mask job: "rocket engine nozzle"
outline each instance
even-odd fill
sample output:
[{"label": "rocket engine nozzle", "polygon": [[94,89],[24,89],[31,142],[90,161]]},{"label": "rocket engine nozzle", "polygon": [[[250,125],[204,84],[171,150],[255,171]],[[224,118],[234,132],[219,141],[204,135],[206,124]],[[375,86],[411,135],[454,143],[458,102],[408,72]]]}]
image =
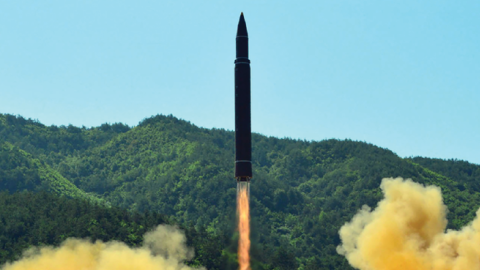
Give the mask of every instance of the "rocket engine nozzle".
[{"label": "rocket engine nozzle", "polygon": [[252,178],[248,177],[237,177],[236,180],[238,182],[250,182],[250,179]]}]

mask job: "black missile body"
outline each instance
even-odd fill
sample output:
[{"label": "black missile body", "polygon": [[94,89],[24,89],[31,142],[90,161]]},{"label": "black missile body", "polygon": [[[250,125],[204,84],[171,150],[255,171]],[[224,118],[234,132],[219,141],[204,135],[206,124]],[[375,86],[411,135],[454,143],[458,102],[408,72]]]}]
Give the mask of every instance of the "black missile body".
[{"label": "black missile body", "polygon": [[248,34],[243,14],[242,12],[238,26],[236,40],[235,80],[235,178],[239,181],[249,181],[252,177],[251,148],[251,116],[250,93],[250,61],[248,58]]}]

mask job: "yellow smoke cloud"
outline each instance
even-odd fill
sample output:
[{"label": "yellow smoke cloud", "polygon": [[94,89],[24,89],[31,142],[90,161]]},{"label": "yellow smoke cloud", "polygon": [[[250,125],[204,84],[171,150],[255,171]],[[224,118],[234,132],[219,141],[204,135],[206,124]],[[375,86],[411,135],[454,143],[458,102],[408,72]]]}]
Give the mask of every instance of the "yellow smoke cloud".
[{"label": "yellow smoke cloud", "polygon": [[193,256],[193,250],[186,247],[186,238],[184,234],[175,227],[160,225],[154,230],[144,235],[144,246],[137,248],[130,248],[126,244],[114,241],[105,243],[98,241],[94,243],[85,240],[75,239],[68,239],[59,248],[49,247],[35,248],[27,251],[23,258],[16,262],[2,266],[0,269],[5,270],[187,270],[194,269],[184,264],[185,260],[190,260]]},{"label": "yellow smoke cloud", "polygon": [[480,210],[476,212],[477,216],[473,222],[459,231],[445,230],[447,223],[446,217],[447,209],[443,202],[440,188],[433,186],[424,186],[413,182],[409,179],[405,180],[401,178],[387,178],[382,180],[381,189],[384,194],[384,198],[372,212],[368,206],[364,206],[352,219],[341,228],[339,232],[342,244],[336,248],[338,253],[345,256],[353,267],[363,270],[461,270],[480,269]]}]

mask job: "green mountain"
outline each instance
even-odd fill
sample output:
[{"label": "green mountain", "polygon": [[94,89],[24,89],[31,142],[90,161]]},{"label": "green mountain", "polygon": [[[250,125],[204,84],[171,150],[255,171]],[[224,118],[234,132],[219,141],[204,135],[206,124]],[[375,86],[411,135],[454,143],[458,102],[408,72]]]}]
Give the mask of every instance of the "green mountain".
[{"label": "green mountain", "polygon": [[73,198],[79,198],[99,203],[105,201],[100,198],[91,194],[88,194],[84,191],[78,188],[66,179],[57,171],[53,169],[43,161],[33,157],[32,155],[7,142],[0,142],[0,190],[5,190],[10,192],[23,191],[38,191],[42,190]]},{"label": "green mountain", "polygon": [[[449,208],[449,228],[457,229],[472,220],[476,210],[480,207],[480,190],[476,180],[480,177],[480,166],[466,162],[437,160],[422,158],[402,159],[391,151],[364,142],[332,140],[316,142],[275,138],[253,133],[254,178],[251,183],[252,230],[252,253],[254,260],[264,263],[267,269],[290,269],[298,267],[305,269],[348,269],[346,260],[337,254],[335,249],[339,242],[338,229],[365,204],[374,207],[382,196],[379,187],[382,178],[401,176],[425,184],[434,184],[442,188],[445,202]],[[226,130],[200,128],[171,116],[157,116],[146,119],[133,128],[120,124],[107,124],[94,128],[44,126],[39,122],[9,115],[0,115],[0,139],[30,154],[32,158],[42,162],[82,191],[95,196],[113,205],[135,212],[153,211],[172,216],[182,224],[191,224],[198,228],[206,228],[211,234],[222,236],[224,251],[235,253],[235,210],[236,184],[233,178],[234,133]],[[29,190],[47,189],[39,185]]]},{"label": "green mountain", "polygon": [[459,160],[452,160],[433,159],[420,157],[416,157],[411,159],[414,162],[424,167],[453,179],[460,184],[459,188],[464,188],[478,192],[480,192],[480,166],[465,161]]}]

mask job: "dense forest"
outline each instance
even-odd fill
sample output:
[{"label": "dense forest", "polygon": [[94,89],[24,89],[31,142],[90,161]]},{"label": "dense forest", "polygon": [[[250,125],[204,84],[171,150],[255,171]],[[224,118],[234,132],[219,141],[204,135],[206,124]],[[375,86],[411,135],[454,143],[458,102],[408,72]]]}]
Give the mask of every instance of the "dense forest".
[{"label": "dense forest", "polygon": [[[10,193],[0,193],[1,203],[22,214],[0,217],[1,227],[24,223],[21,231],[11,230],[2,234],[0,262],[17,258],[23,248],[39,244],[58,244],[63,238],[71,236],[121,240],[135,246],[143,232],[135,226],[142,226],[143,230],[150,228],[157,222],[175,222],[193,232],[192,243],[200,253],[195,262],[213,269],[235,269],[235,208],[236,184],[233,178],[234,132],[220,129],[205,129],[171,116],[159,115],[142,120],[135,128],[118,123],[91,128],[68,126],[45,126],[37,121],[7,114],[0,115],[0,189]],[[382,196],[379,188],[382,178],[389,177],[411,178],[415,182],[440,186],[448,209],[448,228],[458,229],[472,220],[480,204],[480,166],[465,161],[432,159],[420,157],[402,159],[391,151],[363,142],[348,140],[327,140],[316,142],[268,137],[253,133],[254,178],[251,183],[253,269],[351,269],[345,259],[335,251],[340,242],[337,230],[364,205],[375,206]],[[44,208],[58,200],[70,201],[69,207],[80,209],[92,207],[118,221],[108,221],[109,231],[102,235],[88,232],[88,220],[95,219],[89,211],[70,212],[70,218],[57,214],[62,220],[85,215],[85,222],[75,226],[65,226],[63,221],[46,225],[32,225],[26,219],[42,221],[43,212],[26,209],[22,201],[35,199]],[[137,242],[130,240],[118,223],[119,219],[125,219]],[[21,237],[31,233],[42,235],[42,238]],[[57,225],[65,228],[52,230]],[[216,242],[213,247],[205,242]]]},{"label": "dense forest", "polygon": [[[13,194],[6,192],[0,193],[0,265],[6,262],[11,262],[19,259],[24,251],[31,246],[59,245],[63,241],[70,237],[88,239],[92,241],[100,240],[105,242],[114,240],[121,241],[130,246],[139,246],[142,242],[142,236],[157,225],[162,224],[176,225],[175,222],[162,215],[155,212],[135,213],[116,207],[107,208],[81,199],[69,198],[42,191],[37,193],[29,192],[17,192]],[[195,249],[196,255],[188,264],[193,265],[203,265],[211,269],[220,269],[229,262],[222,254],[220,238],[210,235],[204,230],[197,231],[193,226],[183,226],[187,239],[187,244]]]}]

